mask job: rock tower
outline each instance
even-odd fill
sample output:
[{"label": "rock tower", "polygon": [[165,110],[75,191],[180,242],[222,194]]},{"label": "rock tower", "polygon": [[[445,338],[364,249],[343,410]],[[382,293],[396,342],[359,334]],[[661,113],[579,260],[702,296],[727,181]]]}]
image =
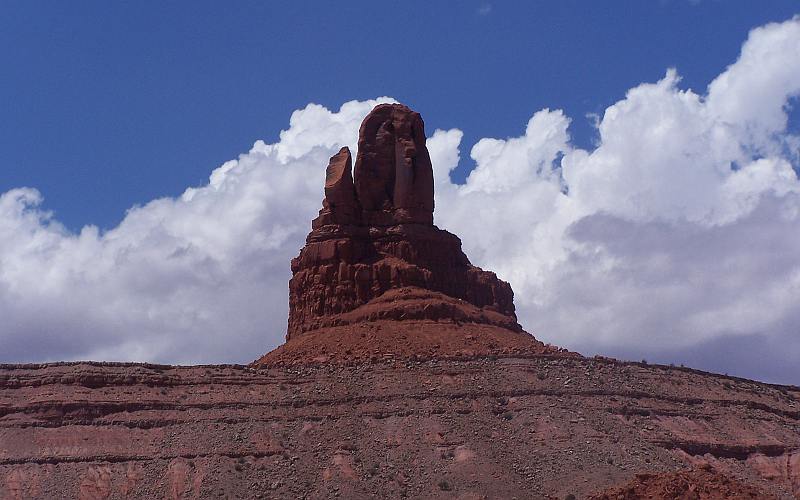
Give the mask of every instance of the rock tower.
[{"label": "rock tower", "polygon": [[319,215],[313,222],[305,246],[291,264],[293,275],[289,284],[289,315],[287,341],[322,328],[378,319],[453,320],[490,324],[518,331],[511,286],[492,273],[473,266],[463,252],[460,238],[433,225],[434,196],[433,171],[426,143],[423,120],[418,113],[401,104],[380,104],[364,120],[359,130],[358,153],[353,170],[350,150],[345,147],[330,159],[326,174],[325,195]]}]

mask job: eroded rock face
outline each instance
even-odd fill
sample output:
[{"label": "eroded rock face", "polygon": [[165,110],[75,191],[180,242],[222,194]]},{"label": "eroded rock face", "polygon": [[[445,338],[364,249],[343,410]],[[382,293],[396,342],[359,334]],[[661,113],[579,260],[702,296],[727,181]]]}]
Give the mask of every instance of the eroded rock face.
[{"label": "eroded rock face", "polygon": [[349,148],[343,148],[331,158],[326,174],[325,197],[320,215],[312,224],[313,229],[330,224],[351,224],[369,226],[391,226],[401,224],[416,224],[433,225],[434,194],[433,187],[433,171],[426,143],[423,120],[419,114],[400,104],[383,104],[375,107],[362,123],[359,133],[359,150],[355,165],[355,180],[352,174],[352,160]]},{"label": "eroded rock face", "polygon": [[313,223],[318,226],[329,224],[357,224],[360,220],[361,209],[357,199],[351,169],[351,155],[348,147],[344,147],[335,155],[331,158],[326,171],[325,197],[320,215]]},{"label": "eroded rock face", "polygon": [[[351,152],[345,148],[331,158],[327,171],[323,207],[314,222],[305,246],[292,262],[293,277],[290,282],[290,308],[287,340],[310,330],[342,324],[342,315],[365,305],[392,289],[415,288],[438,292],[492,313],[484,315],[489,323],[518,330],[510,285],[488,272],[471,265],[463,251],[458,237],[433,225],[433,171],[425,141],[424,124],[419,114],[400,104],[384,104],[376,107],[365,119],[360,128],[359,149],[353,176]],[[425,310],[426,319],[438,320],[449,308],[432,305]],[[371,311],[378,317],[381,311]]]},{"label": "eroded rock face", "polygon": [[359,150],[355,168],[356,172],[355,188],[364,210],[364,221],[370,225],[383,225],[405,223],[433,224],[434,195],[432,166],[426,144],[423,120],[419,114],[402,105],[396,104],[384,104],[376,107],[364,120],[359,130]]}]

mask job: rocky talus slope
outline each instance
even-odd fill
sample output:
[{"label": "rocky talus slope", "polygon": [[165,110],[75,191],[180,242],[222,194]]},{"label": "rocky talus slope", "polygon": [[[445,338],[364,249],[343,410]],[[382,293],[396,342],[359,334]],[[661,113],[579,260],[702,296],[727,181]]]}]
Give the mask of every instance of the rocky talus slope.
[{"label": "rocky talus slope", "polygon": [[[800,495],[800,390],[670,367],[620,363],[611,360],[541,355],[453,360],[367,362],[355,365],[329,364],[263,369],[234,366],[180,367],[126,364],[7,365],[0,367],[0,498],[170,498],[565,498],[569,497],[638,498],[642,490],[656,493],[652,498],[754,498],[793,498]],[[694,481],[697,497],[685,496],[674,478],[687,479]],[[657,494],[678,490],[679,496]]]}]

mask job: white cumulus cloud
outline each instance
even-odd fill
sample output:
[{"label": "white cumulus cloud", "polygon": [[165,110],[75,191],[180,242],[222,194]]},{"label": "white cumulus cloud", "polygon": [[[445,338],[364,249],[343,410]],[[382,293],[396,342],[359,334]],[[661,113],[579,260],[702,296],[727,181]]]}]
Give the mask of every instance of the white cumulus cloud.
[{"label": "white cumulus cloud", "polygon": [[[535,114],[521,137],[504,140],[483,139],[470,151],[476,166],[466,183],[439,191],[439,223],[462,236],[469,256],[513,282],[521,322],[540,338],[589,353],[600,352],[668,361],[671,357],[746,375],[800,380],[794,357],[800,349],[800,316],[797,309],[800,288],[800,184],[796,175],[797,141],[788,130],[788,110],[800,92],[800,18],[753,29],[742,48],[741,57],[714,80],[703,94],[681,89],[678,73],[671,68],[660,82],[640,84],[607,109],[597,123],[598,146],[589,151],[572,146],[566,134],[568,121],[560,111],[543,110]],[[737,344],[740,350],[772,357],[769,370],[762,357],[721,363],[721,343]],[[449,156],[438,163],[440,168],[454,168],[455,162]]]},{"label": "white cumulus cloud", "polygon": [[[428,131],[436,185],[436,224],[460,235],[470,260],[512,282],[520,322],[539,338],[589,354],[599,353],[679,362],[748,376],[798,383],[800,372],[794,361],[800,353],[800,185],[797,174],[800,141],[790,132],[789,111],[800,92],[800,18],[754,28],[742,48],[740,57],[701,92],[683,88],[677,70],[669,69],[662,80],[633,87],[597,120],[597,147],[587,150],[574,146],[569,137],[570,120],[560,109],[535,111],[520,137],[478,140],[469,153],[475,166],[464,184],[453,183],[448,174],[459,162],[462,134],[458,129]],[[360,120],[381,100],[346,103],[335,113],[315,103],[295,112],[275,145],[258,141],[249,152],[213,171],[207,185],[130,209],[120,226],[102,233],[92,226],[71,234],[43,209],[41,197],[34,189],[16,189],[0,195],[0,332],[3,361],[91,358],[186,362],[246,362],[282,342],[286,322],[289,261],[298,251],[320,204],[326,159],[344,144],[354,149]]]}]

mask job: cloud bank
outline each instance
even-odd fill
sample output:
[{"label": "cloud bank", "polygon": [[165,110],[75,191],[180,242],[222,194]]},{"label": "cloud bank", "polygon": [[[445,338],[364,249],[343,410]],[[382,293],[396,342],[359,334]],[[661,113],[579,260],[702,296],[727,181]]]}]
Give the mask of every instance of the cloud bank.
[{"label": "cloud bank", "polygon": [[[436,224],[460,235],[470,260],[513,283],[520,322],[540,339],[584,352],[690,363],[699,367],[765,379],[800,383],[800,307],[800,183],[797,178],[800,138],[791,132],[788,113],[800,94],[800,17],[754,29],[742,47],[740,57],[700,93],[681,88],[679,73],[670,69],[660,81],[634,87],[597,120],[597,147],[587,151],[571,144],[568,119],[562,111],[545,109],[534,113],[520,137],[479,140],[469,152],[475,166],[464,184],[453,184],[448,173],[459,163],[461,131],[435,130],[429,140],[436,181]],[[130,209],[121,225],[104,233],[88,225],[78,234],[70,233],[44,209],[38,191],[22,187],[0,195],[0,335],[0,362],[66,359],[142,360],[177,363],[246,362],[283,341],[287,312],[288,262],[298,251],[321,202],[324,171],[328,157],[345,144],[354,150],[360,121],[379,100],[347,102],[337,112],[312,104],[294,113],[277,143],[256,142],[252,149],[213,171],[207,185]]]}]

